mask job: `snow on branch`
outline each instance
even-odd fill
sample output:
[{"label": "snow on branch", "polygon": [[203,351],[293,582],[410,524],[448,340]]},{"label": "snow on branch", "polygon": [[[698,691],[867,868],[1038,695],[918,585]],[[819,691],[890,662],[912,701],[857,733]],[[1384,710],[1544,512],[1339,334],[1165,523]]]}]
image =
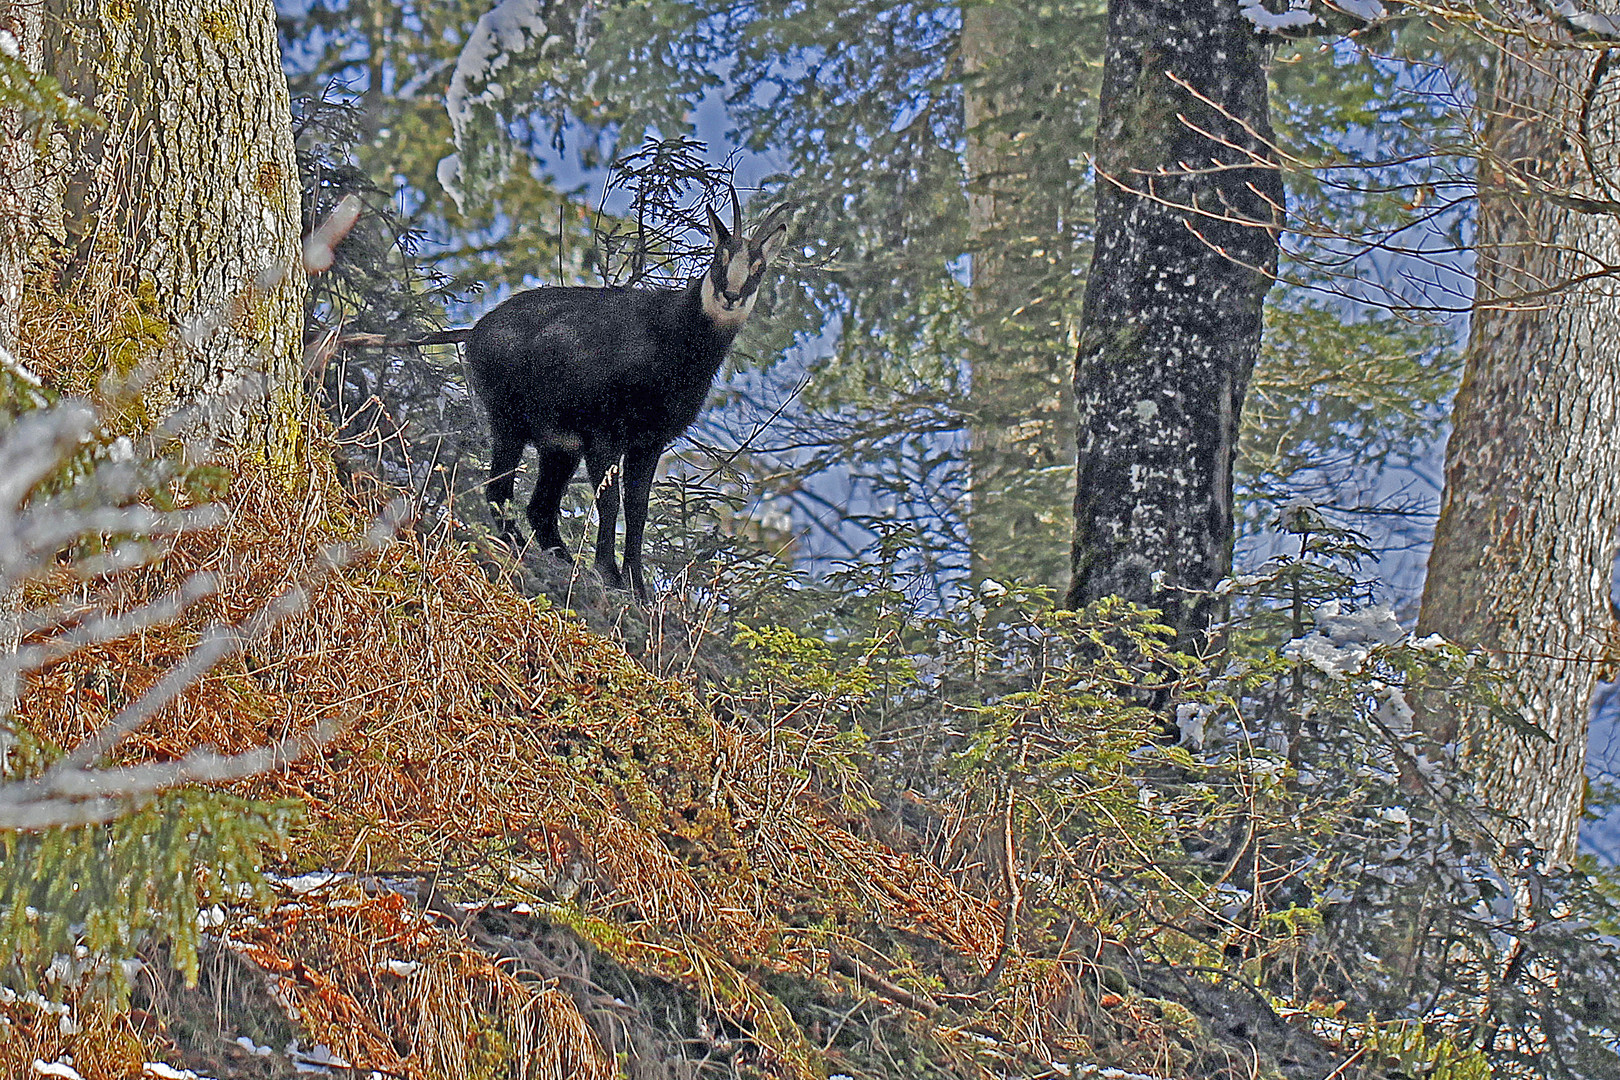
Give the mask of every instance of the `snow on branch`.
[{"label": "snow on branch", "polygon": [[1594,36],[1604,40],[1620,41],[1620,21],[1611,16],[1583,9],[1572,0],[1540,0],[1537,6],[1543,9],[1549,16],[1558,19],[1574,34]]},{"label": "snow on branch", "polygon": [[[502,158],[492,167],[481,159],[489,150],[482,145],[488,142],[485,119],[509,95],[499,76],[506,70],[518,71],[513,63],[559,39],[548,31],[546,5],[537,0],[503,0],[479,18],[459,56],[446,95],[446,108],[452,123],[453,139],[457,151],[440,160],[436,172],[439,181],[461,209],[468,194],[505,166]],[[494,133],[497,156],[501,147],[498,133]]]},{"label": "snow on branch", "polygon": [[1278,34],[1296,33],[1312,26],[1320,26],[1327,30],[1330,20],[1343,24],[1342,18],[1333,20],[1333,16],[1347,16],[1363,28],[1375,25],[1387,18],[1387,12],[1380,0],[1286,0],[1282,10],[1273,10],[1260,0],[1239,0],[1239,11],[1260,32]]},{"label": "snow on branch", "polygon": [[[1239,0],[1239,12],[1261,33],[1294,36],[1305,34],[1311,26],[1320,28],[1320,32],[1343,31],[1346,17],[1356,29],[1364,29],[1379,25],[1390,16],[1381,0],[1270,0]],[[1534,7],[1550,20],[1561,24],[1575,36],[1620,42],[1620,18],[1584,8],[1574,0],[1532,0]]]}]

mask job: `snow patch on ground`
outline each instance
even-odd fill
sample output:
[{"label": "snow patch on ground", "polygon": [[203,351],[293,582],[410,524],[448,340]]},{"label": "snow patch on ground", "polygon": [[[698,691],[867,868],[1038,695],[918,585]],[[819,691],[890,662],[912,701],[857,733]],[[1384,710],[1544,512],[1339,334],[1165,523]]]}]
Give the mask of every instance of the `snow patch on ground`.
[{"label": "snow patch on ground", "polygon": [[37,1059],[33,1063],[33,1071],[38,1076],[58,1078],[62,1080],[84,1080],[81,1074],[69,1063],[58,1062],[50,1063]]},{"label": "snow patch on ground", "polygon": [[179,1069],[161,1062],[145,1062],[141,1071],[143,1076],[156,1078],[156,1080],[212,1080],[212,1078],[203,1076],[190,1069]]},{"label": "snow patch on ground", "polygon": [[319,871],[291,877],[279,877],[267,874],[268,879],[278,888],[296,895],[302,895],[346,881],[351,880],[353,875],[323,871]]},{"label": "snow patch on ground", "polygon": [[332,1069],[349,1070],[354,1067],[338,1055],[334,1054],[326,1044],[317,1044],[309,1050],[301,1050],[297,1040],[293,1040],[287,1048],[287,1055],[292,1061],[296,1070],[301,1073],[330,1074]]},{"label": "snow patch on ground", "polygon": [[274,1053],[273,1048],[269,1046],[257,1044],[253,1039],[247,1036],[240,1036],[234,1041],[251,1055],[262,1057],[267,1057]]}]

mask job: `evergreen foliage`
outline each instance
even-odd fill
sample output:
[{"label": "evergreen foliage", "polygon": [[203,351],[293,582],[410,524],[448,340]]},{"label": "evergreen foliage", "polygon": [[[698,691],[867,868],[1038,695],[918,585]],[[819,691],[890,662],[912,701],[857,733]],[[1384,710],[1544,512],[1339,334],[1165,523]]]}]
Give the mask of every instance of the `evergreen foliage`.
[{"label": "evergreen foliage", "polygon": [[[172,962],[190,983],[198,978],[198,947],[212,911],[223,918],[223,907],[270,899],[261,871],[263,845],[283,841],[299,815],[293,806],[259,803],[206,792],[182,791],[130,806],[129,812],[109,823],[25,834],[0,832],[0,929],[9,945],[0,979],[17,994],[38,988],[54,1001],[100,996],[115,1004],[127,999],[139,954],[152,955],[153,946],[167,945]],[[8,782],[28,778],[30,770],[7,774]]]},{"label": "evergreen foliage", "polygon": [[[1214,590],[1232,612],[1209,656],[1177,654],[1158,614],[1114,599],[1056,612],[1045,555],[1062,561],[1067,495],[1043,467],[1005,505],[1047,515],[969,572],[972,433],[1047,400],[1040,364],[1065,363],[1090,235],[1088,146],[1102,5],[1018,8],[1020,46],[970,74],[961,62],[961,8],[932,2],[551,4],[396,6],[335,0],[284,14],[283,39],[297,86],[307,226],[352,193],[368,210],[311,299],[321,325],[399,337],[464,316],[472,294],[553,280],[658,281],[682,277],[695,222],[732,174],[690,135],[690,110],[720,94],[748,149],[774,154],[782,169],[754,198],[800,203],[802,251],[742,347],[749,364],[653,505],[667,536],[650,545],[672,595],[647,611],[629,609],[552,564],[472,563],[464,531],[433,528],[274,645],[260,689],[306,718],[365,694],[378,696],[343,748],[280,782],[318,807],[292,857],[312,869],[365,865],[368,875],[231,928],[302,1011],[303,1030],[426,1074],[607,1076],[665,1064],[700,1076],[1047,1077],[1114,1067],[1180,1077],[1614,1077],[1620,884],[1588,865],[1553,871],[1523,846],[1500,858],[1504,821],[1419,722],[1433,702],[1465,703],[1523,732],[1478,655],[1405,632],[1365,560],[1422,533],[1422,482],[1391,495],[1404,471],[1419,476],[1456,376],[1455,326],[1392,273],[1381,293],[1349,274],[1425,226],[1431,261],[1468,232],[1458,87],[1431,81],[1466,49],[1415,20],[1353,41],[1278,43],[1272,75],[1300,239],[1286,256],[1242,437],[1240,522],[1267,559]],[[260,864],[300,819],[293,805],[184,790],[131,799],[106,823],[0,834],[0,990],[122,1001],[134,956],[171,957],[191,979],[214,910],[267,899]],[[483,468],[481,428],[453,354],[347,352],[319,373],[348,455],[456,522]],[[25,505],[106,520],[24,586],[26,645],[99,611],[49,607],[126,562],[155,580],[164,572],[98,509],[188,509],[217,494],[269,529],[353,526],[353,507],[297,517],[268,495],[254,503],[218,469],[129,460],[111,429],[74,445]],[[966,95],[989,91],[1009,102],[990,121],[1016,169],[1016,211],[976,232],[968,208]],[[0,801],[62,760],[76,708],[112,687],[72,666],[53,744],[19,709],[4,722]],[[54,403],[55,392],[7,357],[0,404],[9,431]],[[1031,300],[987,322],[972,267],[989,252],[1018,266],[1001,284]],[[1035,375],[993,414],[974,398],[974,372],[993,362]],[[540,178],[566,154],[604,176],[600,193]],[[762,508],[756,492],[822,526],[810,542]],[[248,695],[198,722],[232,732],[253,720]],[[576,623],[569,607],[636,649],[651,674]],[[462,63],[479,35],[506,49],[504,65]],[[556,600],[529,602],[504,590],[503,577]]]},{"label": "evergreen foliage", "polygon": [[[792,511],[801,555],[843,556],[874,544],[867,518],[909,520],[930,538],[917,548],[942,596],[969,570],[969,456],[980,429],[1018,431],[1026,463],[984,499],[1018,527],[997,545],[986,573],[1062,586],[1073,439],[1040,403],[1067,375],[1090,238],[1091,146],[1102,6],[1019,8],[1008,16],[1020,45],[970,75],[961,68],[959,9],[939,4],[709,6],[674,2],[546,12],[553,35],[522,34],[454,135],[471,188],[500,186],[460,218],[434,178],[433,146],[446,146],[450,123],[423,108],[431,87],[449,87],[451,43],[474,37],[473,12],[435,11],[424,25],[369,29],[363,10],[337,5],[282,20],[297,86],[343,77],[375,136],[350,148],[359,167],[397,187],[411,226],[432,235],[445,254],[423,253],[458,282],[485,281],[498,294],[516,280],[576,280],[614,257],[629,224],[569,236],[563,258],[524,243],[559,220],[531,174],[570,159],[586,170],[631,158],[648,130],[667,146],[689,137],[691,111],[722,95],[737,140],[783,166],[763,193],[801,206],[794,242],[805,245],[766,317],[753,321],[741,343],[728,405],[695,428],[702,461],[720,456],[747,474],[751,518]],[[1381,237],[1408,238],[1433,222],[1450,236],[1467,225],[1456,203],[1460,142],[1451,137],[1459,91],[1440,93],[1431,62],[1453,44],[1416,25],[1368,43],[1282,45],[1274,64],[1276,126],[1293,162],[1285,174],[1300,230],[1272,301],[1238,473],[1240,521],[1255,535],[1272,501],[1357,487],[1349,505],[1385,543],[1406,544],[1423,529],[1435,495],[1407,437],[1432,440],[1455,379],[1454,328],[1415,321],[1407,289],[1403,319],[1347,317],[1362,299],[1393,301],[1350,280]],[[972,137],[1008,146],[1010,210],[981,232],[970,228],[962,147]],[[470,487],[483,458],[455,435],[433,410],[400,409],[394,422],[416,430],[415,458],[438,460]],[[970,294],[974,258],[998,260],[1009,302],[986,308]],[[972,91],[1006,103],[981,132],[965,130],[964,95]],[[974,367],[1023,372],[988,402],[972,393]],[[602,223],[596,197],[569,205],[570,229]],[[457,372],[438,361],[427,378],[461,399]],[[1362,182],[1371,143],[1390,163],[1376,184]],[[1391,487],[1420,518],[1387,513]],[[1415,219],[1408,205],[1420,190],[1432,195]],[[384,363],[371,355],[350,354],[350,368]],[[1368,424],[1388,437],[1357,446]],[[640,167],[638,183],[657,183],[658,168]],[[1327,386],[1338,405],[1323,409],[1315,395]],[[505,19],[521,21],[523,4],[505,4]]]},{"label": "evergreen foliage", "polygon": [[[1052,611],[1041,595],[987,581],[977,595],[938,613],[902,580],[862,564],[844,571],[801,637],[779,626],[739,632],[765,722],[802,740],[811,776],[847,805],[873,804],[869,818],[891,844],[911,846],[998,898],[1029,955],[1041,955],[1088,925],[1141,960],[1258,994],[1341,1046],[1358,1045],[1392,1074],[1604,1077],[1618,1066],[1607,1003],[1620,978],[1612,879],[1587,868],[1551,873],[1528,848],[1516,867],[1494,859],[1505,825],[1454,767],[1455,747],[1433,746],[1411,720],[1425,700],[1472,701],[1520,724],[1496,699],[1497,677],[1456,646],[1407,634],[1354,571],[1368,552],[1363,538],[1299,503],[1275,523],[1291,551],[1229,584],[1239,611],[1226,629],[1229,652],[1212,666],[1167,651],[1168,630],[1146,613],[1109,601],[1079,613]],[[1168,699],[1175,731],[1143,703]]]},{"label": "evergreen foliage", "polygon": [[[0,595],[5,595],[7,625],[16,632],[0,659],[4,711],[0,713],[0,803],[9,815],[37,805],[60,822],[0,832],[0,986],[8,994],[44,993],[55,1009],[66,999],[89,1008],[97,1001],[117,1006],[127,1000],[140,955],[162,947],[190,982],[198,975],[198,947],[208,910],[267,898],[261,867],[265,847],[283,840],[300,815],[291,803],[256,802],[199,790],[163,791],[174,783],[132,785],[114,770],[88,776],[76,803],[53,788],[51,770],[67,753],[31,726],[21,675],[42,665],[160,624],[165,605],[120,612],[109,596],[110,588],[160,555],[162,539],[201,523],[195,507],[219,477],[210,467],[132,458],[130,440],[92,426],[93,414],[81,405],[56,402],[54,392],[8,355],[0,395],[8,415],[1,452],[16,468],[7,495],[19,501],[0,515]],[[111,703],[129,708],[110,673],[80,688],[90,715]],[[97,809],[108,800],[120,800],[115,809]],[[187,603],[176,595],[168,607]]]},{"label": "evergreen foliage", "polygon": [[64,93],[59,82],[49,74],[31,70],[18,54],[18,43],[10,31],[0,30],[0,102],[0,108],[16,110],[25,121],[24,130],[36,135],[45,122],[51,121],[74,127],[87,123],[100,125],[103,121],[94,110]]}]

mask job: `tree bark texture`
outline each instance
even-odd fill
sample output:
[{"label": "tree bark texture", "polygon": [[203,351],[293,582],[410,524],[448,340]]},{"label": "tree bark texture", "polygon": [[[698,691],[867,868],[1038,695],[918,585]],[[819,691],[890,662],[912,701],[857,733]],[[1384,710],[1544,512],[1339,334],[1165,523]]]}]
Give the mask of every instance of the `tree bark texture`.
[{"label": "tree bark texture", "polygon": [[67,277],[109,263],[169,328],[169,370],[147,388],[143,403],[153,418],[198,405],[206,431],[285,468],[295,463],[303,406],[300,365],[305,278],[299,254],[299,192],[286,79],[282,72],[271,0],[151,0],[47,0],[47,66],[68,92],[98,110],[106,125],[62,134],[62,226],[71,255],[62,273]]},{"label": "tree bark texture", "polygon": [[1070,607],[1112,594],[1161,609],[1184,645],[1195,645],[1219,608],[1210,591],[1230,569],[1233,525],[1232,480],[1241,406],[1260,343],[1263,303],[1275,270],[1284,199],[1280,173],[1269,164],[1271,135],[1263,47],[1233,0],[1112,0],[1095,157],[1097,202],[1095,249],[1084,300],[1074,379],[1078,416],[1078,459]]},{"label": "tree bark texture", "polygon": [[[22,107],[0,105],[0,347],[12,352],[16,348],[24,271],[32,239],[37,233],[36,211],[39,201],[40,172],[37,166],[38,118],[32,117]],[[0,0],[0,29],[9,33],[18,50],[17,59],[31,71],[40,72],[42,61],[41,5],[23,0]]]},{"label": "tree bark texture", "polygon": [[1589,706],[1613,622],[1610,600],[1620,486],[1620,291],[1611,269],[1620,263],[1620,230],[1613,216],[1573,205],[1567,196],[1614,200],[1620,163],[1604,146],[1620,123],[1620,83],[1609,73],[1608,53],[1575,49],[1530,51],[1518,40],[1500,57],[1480,162],[1477,290],[1464,376],[1455,403],[1441,508],[1417,629],[1486,650],[1507,675],[1509,702],[1551,739],[1523,735],[1488,715],[1437,708],[1425,726],[1441,743],[1457,742],[1463,769],[1477,782],[1489,804],[1524,821],[1525,835],[1561,863],[1573,855],[1582,806]]},{"label": "tree bark texture", "polygon": [[969,529],[972,580],[1009,573],[1062,589],[1066,575],[1061,545],[1066,526],[1060,504],[1071,460],[1068,428],[1073,409],[1069,364],[1039,327],[1027,323],[1055,317],[1048,309],[1031,308],[1038,272],[1027,249],[1040,236],[1052,247],[1054,222],[1038,220],[1036,191],[1038,163],[1015,126],[1029,111],[1028,95],[1043,95],[1047,88],[1019,80],[1017,101],[1001,66],[1014,58],[1026,34],[1023,7],[1003,0],[985,0],[963,7],[960,53],[965,81],[964,114],[971,277],[970,495]]}]

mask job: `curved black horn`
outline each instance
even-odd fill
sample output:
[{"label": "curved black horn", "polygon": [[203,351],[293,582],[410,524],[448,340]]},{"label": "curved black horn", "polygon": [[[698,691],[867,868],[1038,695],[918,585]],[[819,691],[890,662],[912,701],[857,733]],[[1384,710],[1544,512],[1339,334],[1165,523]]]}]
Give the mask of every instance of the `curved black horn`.
[{"label": "curved black horn", "polygon": [[731,205],[733,210],[733,233],[740,236],[742,232],[742,213],[735,185],[728,185],[730,194]]},{"label": "curved black horn", "polygon": [[790,202],[785,202],[772,209],[762,221],[754,228],[752,235],[756,241],[768,236],[783,217],[787,217],[796,206]]}]

